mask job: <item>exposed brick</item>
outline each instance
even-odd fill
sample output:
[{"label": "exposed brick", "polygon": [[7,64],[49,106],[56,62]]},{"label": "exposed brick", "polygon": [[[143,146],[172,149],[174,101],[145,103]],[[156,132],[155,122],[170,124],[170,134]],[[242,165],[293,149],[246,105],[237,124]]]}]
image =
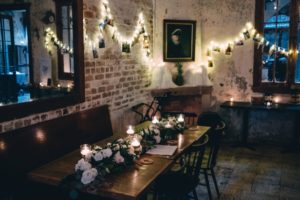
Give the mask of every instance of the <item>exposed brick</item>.
[{"label": "exposed brick", "polygon": [[91,92],[92,94],[96,94],[97,93],[97,89],[93,88],[92,88]]},{"label": "exposed brick", "polygon": [[99,74],[95,76],[95,79],[98,80],[104,79],[104,75],[103,74]]},{"label": "exposed brick", "polygon": [[107,91],[109,91],[114,89],[114,87],[115,86],[111,85],[107,87]]},{"label": "exposed brick", "polygon": [[93,12],[91,11],[85,11],[84,13],[84,17],[87,18],[94,18],[95,16]]},{"label": "exposed brick", "polygon": [[94,79],[92,75],[89,75],[85,77],[85,81],[92,81]]},{"label": "exposed brick", "polygon": [[42,122],[43,121],[47,120],[48,116],[48,114],[42,114],[41,117]]},{"label": "exposed brick", "polygon": [[19,120],[15,122],[14,127],[16,129],[23,127],[23,120]]},{"label": "exposed brick", "polygon": [[111,72],[110,74],[106,74],[105,77],[108,78],[108,79],[113,77],[113,74]]},{"label": "exposed brick", "polygon": [[94,67],[95,66],[95,62],[86,61],[85,63],[85,67]]},{"label": "exposed brick", "polygon": [[123,82],[127,79],[123,77],[121,78],[120,79],[120,80],[118,81]]},{"label": "exposed brick", "polygon": [[31,119],[25,119],[24,122],[24,126],[28,126],[31,125]]},{"label": "exposed brick", "polygon": [[99,93],[104,92],[106,91],[106,87],[99,87],[98,90]]}]

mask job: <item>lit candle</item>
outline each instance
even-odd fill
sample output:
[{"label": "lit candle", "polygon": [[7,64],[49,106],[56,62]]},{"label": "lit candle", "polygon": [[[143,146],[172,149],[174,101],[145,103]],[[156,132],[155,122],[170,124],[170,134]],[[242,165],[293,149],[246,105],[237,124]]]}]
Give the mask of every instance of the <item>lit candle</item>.
[{"label": "lit candle", "polygon": [[230,99],[230,102],[233,102],[234,100],[234,98],[232,96]]},{"label": "lit candle", "polygon": [[135,148],[140,146],[140,144],[139,140],[135,137],[134,137],[131,143],[131,145]]},{"label": "lit candle", "polygon": [[80,146],[81,150],[80,152],[81,154],[84,158],[89,157],[91,153],[91,149],[90,145],[86,144],[84,144]]},{"label": "lit candle", "polygon": [[130,124],[126,132],[128,135],[133,135],[134,133],[134,132],[133,128]]},{"label": "lit candle", "polygon": [[274,97],[274,101],[277,105],[279,102],[279,98],[277,96],[275,99]]},{"label": "lit candle", "polygon": [[131,142],[131,146],[133,149],[135,154],[139,156],[142,150],[140,142],[136,137],[134,137]]},{"label": "lit candle", "polygon": [[179,121],[177,122],[184,122],[184,118],[182,114],[180,114],[177,120]]},{"label": "lit candle", "polygon": [[273,104],[270,102],[268,102],[266,103],[267,107],[269,107]]},{"label": "lit candle", "polygon": [[171,128],[172,126],[169,121],[168,121],[166,125],[165,124],[165,128]]},{"label": "lit candle", "polygon": [[155,124],[159,123],[159,121],[157,117],[155,115],[152,120],[152,123]]}]

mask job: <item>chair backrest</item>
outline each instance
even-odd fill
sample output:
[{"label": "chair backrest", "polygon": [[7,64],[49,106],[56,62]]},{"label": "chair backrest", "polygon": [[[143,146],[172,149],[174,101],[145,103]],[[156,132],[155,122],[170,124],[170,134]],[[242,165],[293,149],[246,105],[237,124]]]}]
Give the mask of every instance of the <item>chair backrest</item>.
[{"label": "chair backrest", "polygon": [[184,172],[190,175],[197,177],[199,177],[201,167],[204,155],[205,149],[209,141],[209,137],[210,136],[206,135],[205,136],[192,146],[190,150],[186,153],[184,157],[185,159],[185,170]]},{"label": "chair backrest", "polygon": [[208,147],[208,157],[206,161],[205,162],[206,167],[209,168],[213,168],[216,164],[217,157],[221,142],[222,137],[226,126],[225,122],[222,119],[217,113],[213,112],[205,112],[200,115],[199,116],[198,121],[198,125],[203,125],[212,127],[208,134],[210,139],[209,142]]}]

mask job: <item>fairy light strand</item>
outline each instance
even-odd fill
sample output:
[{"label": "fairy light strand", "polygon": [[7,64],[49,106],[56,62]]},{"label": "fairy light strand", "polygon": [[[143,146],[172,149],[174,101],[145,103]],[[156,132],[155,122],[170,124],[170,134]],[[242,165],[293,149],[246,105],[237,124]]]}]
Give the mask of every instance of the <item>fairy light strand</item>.
[{"label": "fairy light strand", "polygon": [[225,55],[230,55],[233,51],[234,46],[239,46],[243,45],[245,41],[252,38],[254,42],[258,44],[258,48],[263,47],[261,48],[267,47],[269,55],[271,55],[274,53],[279,52],[287,56],[293,55],[295,54],[299,54],[299,50],[295,49],[290,49],[288,50],[284,48],[280,47],[275,44],[272,44],[268,41],[260,34],[258,32],[250,22],[248,22],[245,26],[240,33],[238,37],[235,38],[234,41],[228,41],[224,43],[217,43],[213,41],[212,40],[206,50],[207,64],[209,67],[213,67],[213,58],[211,53],[216,52],[220,53],[224,51]]},{"label": "fairy light strand", "polygon": [[66,44],[59,40],[57,36],[54,32],[49,26],[45,31],[46,36],[45,37],[45,47],[50,53],[51,51],[50,43],[52,43],[58,47],[59,49],[63,51],[63,53],[69,53],[71,56],[73,53],[73,49]]}]

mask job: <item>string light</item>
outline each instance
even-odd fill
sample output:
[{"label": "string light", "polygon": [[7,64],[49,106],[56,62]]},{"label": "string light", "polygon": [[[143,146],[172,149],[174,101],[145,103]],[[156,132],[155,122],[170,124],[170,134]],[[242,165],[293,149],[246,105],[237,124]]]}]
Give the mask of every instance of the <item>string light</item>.
[{"label": "string light", "polygon": [[286,56],[295,54],[299,55],[299,50],[295,50],[293,49],[287,50],[274,44],[270,45],[270,42],[265,39],[261,34],[259,34],[252,24],[252,23],[248,22],[242,30],[239,35],[239,36],[234,39],[234,41],[228,41],[225,45],[220,43],[219,44],[215,43],[217,42],[211,41],[207,48],[206,54],[207,58],[208,65],[209,67],[213,67],[213,63],[212,52],[216,52],[220,53],[221,51],[225,53],[225,55],[230,55],[233,50],[234,46],[240,46],[244,44],[244,41],[249,39],[252,37],[253,41],[257,43],[259,49],[262,45],[264,50],[265,49],[266,49],[270,56],[276,52],[280,52]]},{"label": "string light", "polygon": [[68,45],[63,43],[63,42],[59,40],[53,30],[49,27],[45,30],[46,37],[45,35],[45,47],[50,53],[51,51],[50,43],[52,43],[56,45],[63,53],[69,53],[71,56],[73,53],[73,49],[68,46]]},{"label": "string light", "polygon": [[109,2],[106,0],[102,0],[102,19],[99,25],[101,32],[109,25],[112,29],[112,39],[120,43],[121,45],[126,44],[130,46],[131,47],[133,46],[140,41],[143,42],[142,48],[145,49],[145,54],[148,58],[151,54],[150,47],[150,37],[146,29],[144,16],[142,12],[139,14],[137,22],[133,32],[131,36],[130,37],[126,37],[121,34],[117,26],[115,26],[113,17],[111,13],[111,9],[109,7]]}]

